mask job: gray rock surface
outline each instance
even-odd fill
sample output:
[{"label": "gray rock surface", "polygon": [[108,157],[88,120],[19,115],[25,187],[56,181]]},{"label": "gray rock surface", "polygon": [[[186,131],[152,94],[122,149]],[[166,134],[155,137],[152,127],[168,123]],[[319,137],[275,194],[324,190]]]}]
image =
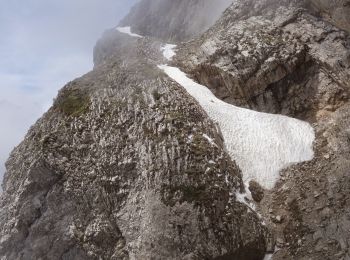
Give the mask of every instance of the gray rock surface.
[{"label": "gray rock surface", "polygon": [[314,16],[303,1],[278,1],[270,0],[252,1],[237,1],[228,9],[220,20],[207,32],[200,37],[182,45],[179,49],[177,60],[179,65],[201,83],[210,87],[216,96],[230,103],[269,113],[279,113],[304,118],[316,117],[315,113],[321,109],[334,111],[346,102],[349,96],[350,76],[350,39],[347,33]]},{"label": "gray rock surface", "polygon": [[[228,8],[217,22],[207,31],[228,5],[229,1],[142,0],[120,24],[133,27],[133,31],[150,37],[134,38],[113,30],[107,31],[94,49],[95,70],[69,83],[61,90],[52,107],[29,131],[24,141],[14,150],[9,158],[0,203],[0,260],[63,259],[205,259],[262,260],[266,251],[273,253],[272,259],[350,259],[350,50],[348,1],[314,0],[237,0]],[[158,69],[157,65],[166,62],[159,51],[165,40],[190,40],[179,45],[173,64],[179,66],[200,83],[207,85],[221,100],[256,110],[298,117],[312,123],[316,132],[315,157],[312,161],[291,166],[283,171],[276,187],[270,191],[262,189],[258,183],[251,183],[250,188],[259,214],[235,195],[244,191],[240,170],[227,154],[220,130],[187,92]],[[208,10],[215,10],[210,17],[204,17]],[[206,139],[205,134],[214,140],[215,146]]]},{"label": "gray rock surface", "polygon": [[122,21],[120,25],[128,26],[132,26],[133,30],[138,33],[159,38],[170,41],[177,41],[188,40],[194,36],[199,35],[213,25],[223,12],[234,0],[189,0],[185,1],[181,0],[141,0]]},{"label": "gray rock surface", "polygon": [[[306,120],[313,124],[317,136],[314,148],[316,155],[312,161],[298,165],[292,166],[281,173],[281,179],[273,190],[265,192],[264,198],[257,206],[274,234],[277,248],[272,259],[349,259],[350,234],[349,229],[350,173],[350,114],[350,104],[349,100],[350,88],[350,38],[345,26],[338,23],[343,17],[334,13],[338,8],[345,12],[346,17],[350,17],[347,7],[342,8],[342,1],[319,1],[275,1],[269,0],[251,1],[236,1],[213,27],[202,35],[180,46],[174,63],[180,66],[199,82],[210,87],[214,94],[227,102],[260,111],[285,114]],[[334,14],[331,20],[320,15],[320,10]],[[256,189],[252,188],[252,195],[256,197]]]},{"label": "gray rock surface", "polygon": [[[235,193],[244,191],[240,170],[227,154],[219,131],[195,101],[177,84],[168,78],[156,65],[162,62],[159,42],[149,39],[132,38],[113,30],[105,40],[100,41],[96,49],[103,57],[92,72],[71,82],[61,90],[51,109],[31,128],[25,139],[12,153],[8,162],[0,205],[0,255],[2,260],[59,259],[253,259],[261,259],[265,253],[267,231],[256,214],[243,203],[236,200]],[[109,46],[108,56],[103,56],[103,48]],[[204,134],[213,138],[215,146],[205,138]],[[125,44],[109,45],[112,39]]]},{"label": "gray rock surface", "polygon": [[348,0],[310,0],[311,4],[311,7],[315,8],[316,11],[318,11],[320,16],[324,19],[334,24],[340,28],[346,30],[350,33],[350,1]]}]

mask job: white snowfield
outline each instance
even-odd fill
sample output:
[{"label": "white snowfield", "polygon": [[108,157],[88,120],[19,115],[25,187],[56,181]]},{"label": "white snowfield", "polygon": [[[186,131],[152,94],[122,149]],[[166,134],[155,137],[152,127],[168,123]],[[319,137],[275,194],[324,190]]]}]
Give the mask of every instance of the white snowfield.
[{"label": "white snowfield", "polygon": [[[228,152],[232,158],[238,165],[242,171],[244,183],[247,185],[250,180],[255,180],[266,189],[272,189],[279,177],[280,170],[287,167],[292,164],[310,160],[314,157],[313,144],[315,137],[314,131],[310,124],[302,121],[284,116],[258,112],[234,106],[224,102],[219,99],[206,87],[197,83],[191,79],[183,72],[180,69],[166,65],[157,66],[164,71],[167,75],[186,89],[189,94],[195,98],[207,113],[212,120],[220,126]],[[168,44],[161,48],[165,58],[170,60],[175,54],[175,45]],[[127,33],[130,34],[130,26]]]},{"label": "white snowfield", "polygon": [[119,32],[127,34],[131,36],[132,37],[143,38],[143,36],[136,34],[131,32],[131,27],[118,27],[115,29],[119,31]]},{"label": "white snowfield", "polygon": [[173,56],[175,56],[175,54],[176,54],[174,50],[176,47],[176,45],[171,44],[168,44],[164,45],[161,49],[161,50],[163,53],[163,55],[166,59],[171,60],[172,60]]},{"label": "white snowfield", "polygon": [[313,142],[315,138],[314,131],[310,124],[299,120],[280,115],[262,113],[234,106],[224,102],[219,99],[206,87],[195,82],[179,69],[175,67],[171,67],[167,65],[157,66],[164,71],[167,75],[186,89],[189,94],[195,98],[204,109],[212,120],[219,124],[224,138],[226,147],[230,155],[236,162],[242,171],[244,184],[248,184],[250,180],[255,180],[266,189],[272,189],[279,177],[280,170],[292,164],[310,160],[314,157],[313,146]]}]

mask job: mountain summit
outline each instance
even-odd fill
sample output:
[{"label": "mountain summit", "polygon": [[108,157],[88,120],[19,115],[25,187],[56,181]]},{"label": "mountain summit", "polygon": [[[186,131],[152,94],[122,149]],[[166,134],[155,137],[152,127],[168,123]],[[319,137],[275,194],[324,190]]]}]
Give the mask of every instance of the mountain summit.
[{"label": "mountain summit", "polygon": [[63,259],[69,260],[120,259],[211,259],[215,260],[350,259],[350,35],[350,5],[348,1],[288,0],[219,0],[141,0],[116,28],[106,31],[94,48],[94,70],[62,87],[53,105],[29,131],[22,143],[14,149],[9,158],[0,201],[0,260]]}]

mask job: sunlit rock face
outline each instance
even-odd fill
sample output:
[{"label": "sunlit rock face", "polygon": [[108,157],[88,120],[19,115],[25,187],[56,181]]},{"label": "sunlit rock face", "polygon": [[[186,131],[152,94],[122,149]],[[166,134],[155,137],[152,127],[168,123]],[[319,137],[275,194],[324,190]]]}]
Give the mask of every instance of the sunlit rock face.
[{"label": "sunlit rock face", "polygon": [[141,0],[131,11],[128,16],[125,17],[121,23],[121,25],[128,26],[132,26],[135,31],[145,35],[152,36],[166,40],[177,41],[186,40],[192,37],[200,34],[211,26],[220,17],[222,13],[234,0],[148,0]]}]

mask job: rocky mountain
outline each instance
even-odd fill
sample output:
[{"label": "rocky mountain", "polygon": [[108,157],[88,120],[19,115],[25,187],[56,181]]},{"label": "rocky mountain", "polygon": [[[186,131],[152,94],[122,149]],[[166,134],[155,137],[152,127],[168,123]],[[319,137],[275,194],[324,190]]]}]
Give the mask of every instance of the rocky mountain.
[{"label": "rocky mountain", "polygon": [[107,30],[94,49],[94,70],[68,84],[61,90],[52,107],[29,131],[25,139],[12,153],[8,161],[0,203],[0,260],[22,259],[213,259],[217,260],[300,259],[350,259],[350,36],[349,3],[345,0],[237,0],[233,1],[181,0],[141,0],[116,29]]},{"label": "rocky mountain", "polygon": [[[175,63],[200,83],[209,87],[217,97],[229,103],[259,111],[281,114],[299,118],[308,122],[314,127],[316,135],[314,144],[315,158],[309,162],[286,168],[281,172],[282,178],[273,190],[266,192],[266,197],[259,206],[265,217],[270,220],[270,230],[275,234],[278,250],[272,259],[350,259],[349,251],[350,239],[349,232],[350,224],[349,213],[350,131],[349,107],[350,75],[350,40],[348,32],[344,31],[350,23],[346,22],[341,14],[335,15],[335,10],[343,10],[350,17],[346,3],[339,1],[310,1],[267,1],[237,1],[231,5],[217,23],[201,36],[181,45],[178,50]],[[327,19],[323,19],[324,10],[334,14]]]},{"label": "rocky mountain", "polygon": [[128,26],[132,25],[133,30],[141,34],[172,41],[180,41],[187,40],[196,35],[200,35],[202,33],[215,23],[225,9],[231,4],[233,0],[190,0],[186,1],[180,0],[167,1],[161,0],[143,0],[133,8],[127,16],[121,21],[121,26]]}]

